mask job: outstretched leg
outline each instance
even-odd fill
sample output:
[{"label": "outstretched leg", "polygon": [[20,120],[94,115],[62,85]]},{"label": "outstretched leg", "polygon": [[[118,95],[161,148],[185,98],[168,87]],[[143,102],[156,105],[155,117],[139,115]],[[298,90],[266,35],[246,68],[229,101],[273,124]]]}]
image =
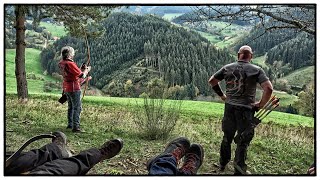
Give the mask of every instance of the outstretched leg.
[{"label": "outstretched leg", "polygon": [[52,139],[52,143],[48,144],[44,146],[39,149],[35,149],[25,153],[23,153],[7,167],[5,169],[5,175],[18,175],[20,174],[31,170],[38,166],[39,166],[47,162],[51,161],[65,157],[69,157],[70,155],[66,149],[66,136],[64,133],[60,132],[56,132],[52,133],[57,137]]},{"label": "outstretched leg", "polygon": [[67,158],[59,159],[45,163],[41,166],[37,167],[30,172],[31,175],[84,175],[96,164],[106,159],[110,159],[119,153],[123,146],[123,141],[120,139],[115,139],[106,142],[100,149],[94,148],[81,152],[77,155],[72,157]]}]

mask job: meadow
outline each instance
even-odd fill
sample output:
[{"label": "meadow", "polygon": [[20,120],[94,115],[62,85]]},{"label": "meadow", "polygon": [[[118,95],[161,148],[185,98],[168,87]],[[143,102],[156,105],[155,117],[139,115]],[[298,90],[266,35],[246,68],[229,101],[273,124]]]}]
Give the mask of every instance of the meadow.
[{"label": "meadow", "polygon": [[61,37],[66,35],[67,33],[64,28],[65,27],[60,25],[44,22],[40,22],[40,26],[42,26],[46,28],[52,35],[52,36]]},{"label": "meadow", "polygon": [[[143,138],[135,121],[137,113],[143,113],[136,107],[139,100],[125,98],[97,97],[86,96],[83,102],[83,109],[81,117],[81,126],[85,133],[75,134],[66,129],[67,104],[62,105],[57,102],[58,95],[39,94],[30,96],[28,104],[19,104],[15,94],[6,94],[6,101],[5,125],[6,133],[6,151],[13,151],[29,138],[35,135],[61,130],[68,136],[68,146],[75,154],[88,148],[101,146],[106,139],[119,138],[124,139],[124,147],[120,154],[114,158],[98,164],[88,174],[116,174],[139,175],[147,173],[145,165],[148,159],[163,151],[167,141],[176,137],[183,136],[188,137],[191,142],[203,145],[205,152],[205,160],[198,174],[233,174],[232,161],[224,173],[219,173],[213,165],[219,160],[219,149],[222,138],[221,123],[223,108],[223,104],[217,103],[203,103],[183,102],[180,117],[174,130],[167,140],[150,140]],[[272,112],[269,117],[272,121],[265,121],[256,128],[256,134],[249,148],[247,161],[251,174],[305,174],[307,167],[314,161],[314,131],[312,118],[282,113]],[[31,145],[28,149],[39,147],[49,141],[43,140]],[[234,153],[235,144],[232,148]]]},{"label": "meadow", "polygon": [[[59,93],[46,93],[42,91],[43,79],[54,82],[55,80],[43,74],[37,54],[39,51],[27,48],[26,65],[27,74],[32,72],[37,77],[43,77],[33,81],[28,80],[29,96],[29,101],[23,105],[18,101],[15,88],[14,65],[14,50],[6,50],[5,68],[6,73],[5,117],[5,151],[14,151],[28,139],[38,134],[47,133],[59,130],[65,133],[68,137],[68,147],[75,154],[92,147],[100,147],[106,139],[119,138],[124,139],[124,146],[119,155],[96,165],[88,174],[138,175],[147,174],[146,165],[147,160],[163,151],[166,143],[171,139],[181,136],[189,138],[192,143],[199,143],[204,147],[205,155],[203,164],[199,170],[198,174],[215,175],[229,175],[233,174],[232,160],[228,165],[225,172],[218,172],[214,165],[219,159],[219,149],[222,138],[221,123],[224,107],[223,103],[195,101],[182,101],[180,116],[174,129],[168,139],[158,140],[150,140],[141,136],[141,132],[136,122],[137,114],[144,112],[140,107],[143,103],[143,99],[137,98],[125,98],[94,96],[85,96],[82,107],[81,126],[85,133],[76,134],[65,129],[67,124],[67,104],[58,104]],[[272,112],[255,130],[255,136],[249,147],[247,164],[250,172],[254,174],[265,175],[290,175],[305,174],[308,167],[313,163],[315,158],[314,147],[314,118],[278,112]],[[27,149],[38,148],[50,141],[46,139],[31,144]],[[234,156],[235,143],[231,147]],[[286,95],[289,102],[292,98]]]},{"label": "meadow", "polygon": [[168,21],[171,21],[175,18],[180,16],[184,14],[185,13],[166,13],[162,18]]},{"label": "meadow", "polygon": [[310,74],[315,74],[315,66],[308,66],[310,67],[305,67],[297,70],[291,73],[284,77],[282,78],[285,79],[286,79],[290,85],[301,86],[307,84],[312,81],[314,81],[315,76],[310,76]]},{"label": "meadow", "polygon": [[[27,48],[26,51],[25,57],[26,69],[27,77],[32,75],[35,77],[33,78],[27,78],[28,88],[28,92],[32,94],[39,93],[44,93],[44,86],[46,82],[56,82],[56,80],[50,76],[44,74],[44,72],[41,67],[40,62],[40,57],[39,55],[41,51],[36,49],[31,48]],[[15,49],[6,49],[5,52],[5,92],[8,93],[16,93],[17,91],[16,87],[15,66]],[[61,91],[56,91],[53,93],[61,93]]]}]

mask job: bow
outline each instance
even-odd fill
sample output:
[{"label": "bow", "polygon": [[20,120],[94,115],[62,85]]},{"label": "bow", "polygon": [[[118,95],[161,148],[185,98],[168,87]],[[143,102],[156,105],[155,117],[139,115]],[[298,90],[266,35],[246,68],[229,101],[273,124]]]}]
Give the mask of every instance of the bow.
[{"label": "bow", "polygon": [[21,152],[30,144],[35,141],[38,140],[45,138],[55,138],[56,136],[52,134],[40,134],[42,135],[35,136],[26,141],[18,150],[7,159],[5,163],[5,167],[7,167],[20,156]]},{"label": "bow", "polygon": [[[87,48],[87,61],[86,66],[89,66],[90,64],[90,47],[89,45],[86,31],[83,29],[85,37],[85,41]],[[86,82],[86,84],[84,89],[82,99],[81,99],[82,101],[85,95],[85,93],[88,87],[89,81],[87,77]],[[89,71],[87,75],[89,78]]]}]

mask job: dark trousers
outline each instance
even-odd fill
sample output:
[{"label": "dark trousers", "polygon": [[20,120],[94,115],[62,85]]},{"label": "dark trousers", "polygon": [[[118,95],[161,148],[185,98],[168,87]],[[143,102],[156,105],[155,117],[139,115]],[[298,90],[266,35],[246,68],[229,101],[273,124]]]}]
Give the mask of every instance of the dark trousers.
[{"label": "dark trousers", "polygon": [[[224,133],[223,139],[221,144],[220,153],[220,163],[223,167],[230,161],[231,157],[231,144],[235,137],[235,133],[237,132],[237,136],[243,133],[246,129],[250,127],[252,121],[254,116],[254,111],[248,108],[229,104],[226,103],[225,106],[224,117],[222,123],[222,129]],[[254,135],[254,130],[255,129],[251,128],[251,133],[245,133],[241,138],[241,140],[237,141],[237,145],[234,160],[235,174],[240,174],[237,168],[241,168],[245,172],[247,168],[245,162],[247,154],[247,149]]]},{"label": "dark trousers", "polygon": [[22,173],[30,171],[28,174],[35,175],[85,175],[93,166],[99,162],[101,158],[101,154],[99,150],[95,148],[80,152],[78,155],[67,158],[62,158],[61,151],[55,143],[51,143],[46,145],[39,149],[35,149],[28,152],[22,154],[5,169],[5,175],[19,175]]},{"label": "dark trousers", "polygon": [[80,115],[82,110],[81,95],[81,91],[79,90],[80,91],[70,92],[66,92],[68,103],[68,127],[72,127],[74,129],[80,128]]}]

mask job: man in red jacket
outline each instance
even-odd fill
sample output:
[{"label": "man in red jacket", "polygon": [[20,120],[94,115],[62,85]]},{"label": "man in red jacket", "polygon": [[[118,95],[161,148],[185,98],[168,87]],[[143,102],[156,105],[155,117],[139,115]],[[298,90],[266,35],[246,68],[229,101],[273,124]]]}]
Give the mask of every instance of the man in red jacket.
[{"label": "man in red jacket", "polygon": [[63,90],[66,95],[67,95],[68,103],[68,123],[67,128],[72,128],[73,133],[74,132],[81,132],[80,125],[80,114],[82,109],[81,104],[81,88],[80,82],[81,78],[86,78],[87,74],[91,70],[91,66],[87,67],[85,67],[83,71],[80,70],[77,65],[73,60],[73,59],[75,52],[73,48],[69,46],[66,46],[61,49],[61,53],[62,59],[59,63],[59,67],[62,73],[63,77]]}]

